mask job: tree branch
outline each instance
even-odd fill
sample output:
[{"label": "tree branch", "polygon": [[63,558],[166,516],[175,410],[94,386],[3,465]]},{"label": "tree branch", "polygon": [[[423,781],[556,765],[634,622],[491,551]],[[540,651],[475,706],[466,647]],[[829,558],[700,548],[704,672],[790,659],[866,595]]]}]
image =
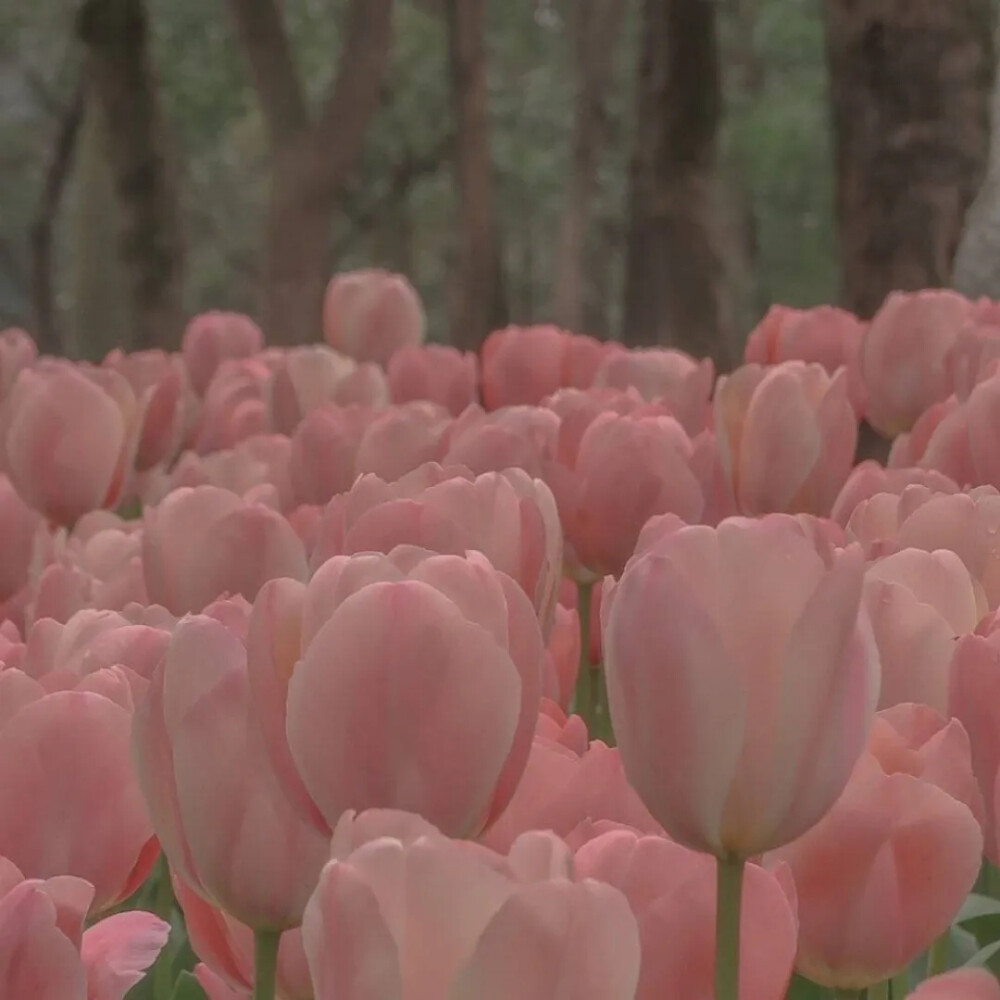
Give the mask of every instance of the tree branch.
[{"label": "tree branch", "polygon": [[253,83],[269,135],[272,150],[278,148],[292,135],[308,127],[309,119],[306,98],[295,65],[288,36],[279,10],[274,0],[229,0],[229,6],[241,44],[249,62]]},{"label": "tree branch", "polygon": [[351,0],[347,15],[339,65],[315,127],[315,139],[321,149],[327,175],[336,186],[340,185],[359,153],[368,124],[379,103],[381,86],[389,61],[392,36],[393,0]]}]

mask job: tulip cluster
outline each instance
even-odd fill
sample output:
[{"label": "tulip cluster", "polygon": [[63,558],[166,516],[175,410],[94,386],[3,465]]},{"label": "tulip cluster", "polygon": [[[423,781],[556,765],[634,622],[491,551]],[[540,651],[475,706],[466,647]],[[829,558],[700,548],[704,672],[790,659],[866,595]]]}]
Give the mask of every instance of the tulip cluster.
[{"label": "tulip cluster", "polygon": [[[98,365],[40,356],[25,331],[0,331],[0,930],[0,996],[21,1000],[382,1000],[819,1000],[1000,1000],[1000,682],[1000,305],[939,290],[892,295],[869,324],[838,308],[772,309],[747,339],[745,364],[728,374],[673,348],[634,349],[545,325],[495,330],[477,355],[425,342],[426,323],[418,292],[401,276],[368,269],[334,277],[322,308],[323,343],[274,349],[250,317],[218,311],[193,317],[175,351],[112,352]],[[887,464],[855,459],[862,422],[887,439]]]}]

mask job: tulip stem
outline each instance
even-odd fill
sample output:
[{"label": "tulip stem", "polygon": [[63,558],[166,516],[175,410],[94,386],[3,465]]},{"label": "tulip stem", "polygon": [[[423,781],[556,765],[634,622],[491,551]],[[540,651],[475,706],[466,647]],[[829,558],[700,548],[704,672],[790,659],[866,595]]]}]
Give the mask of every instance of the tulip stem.
[{"label": "tulip stem", "polygon": [[274,1000],[276,987],[276,981],[278,948],[281,935],[280,931],[257,929],[254,934],[255,950],[255,966],[253,1000]]},{"label": "tulip stem", "polygon": [[904,1000],[908,997],[910,992],[909,985],[909,969],[904,969],[890,980],[891,995],[894,1000]]},{"label": "tulip stem", "polygon": [[740,931],[743,877],[745,862],[742,858],[730,856],[718,859],[717,870],[716,954],[715,969],[715,1000],[739,1000]]},{"label": "tulip stem", "polygon": [[869,986],[867,992],[868,1000],[889,1000],[890,990],[889,992],[890,980],[883,981]]},{"label": "tulip stem", "polygon": [[946,930],[943,934],[938,937],[931,946],[928,955],[927,978],[946,972],[949,964],[951,940],[950,931]]},{"label": "tulip stem", "polygon": [[579,668],[575,693],[575,712],[585,720],[591,736],[594,732],[596,700],[595,696],[594,673],[590,659],[590,618],[591,596],[593,583],[578,583],[578,615],[580,630]]}]

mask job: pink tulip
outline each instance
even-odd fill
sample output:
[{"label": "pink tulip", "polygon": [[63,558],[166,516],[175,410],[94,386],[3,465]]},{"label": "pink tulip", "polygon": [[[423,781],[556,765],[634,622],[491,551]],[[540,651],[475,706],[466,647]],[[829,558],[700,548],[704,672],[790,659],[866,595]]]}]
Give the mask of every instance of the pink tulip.
[{"label": "pink tulip", "polygon": [[[133,769],[129,749],[132,720],[132,693],[127,679],[117,667],[88,673],[73,688],[46,693],[44,676],[38,681],[13,668],[0,670],[0,850],[32,879],[74,874],[93,885],[92,913],[100,913],[131,895],[146,878],[159,850]],[[63,680],[59,687],[73,687],[72,680]]]},{"label": "pink tulip", "polygon": [[909,995],[909,1000],[1000,1000],[1000,983],[992,973],[982,968],[969,968],[956,970],[928,979]]},{"label": "pink tulip", "polygon": [[276,432],[290,435],[307,413],[333,400],[340,383],[355,371],[357,366],[351,359],[323,345],[306,345],[291,348],[285,356],[283,366],[272,373],[266,395],[269,426]]},{"label": "pink tulip", "polygon": [[297,816],[287,803],[269,761],[250,694],[245,648],[239,637],[218,621],[195,615],[178,624],[146,698],[136,713],[133,740],[139,778],[160,842],[173,870],[198,893],[253,928],[284,929],[297,925],[327,852],[327,840]]},{"label": "pink tulip", "polygon": [[683,351],[661,348],[647,348],[611,353],[604,359],[593,380],[593,387],[608,387],[621,390],[633,388],[647,401],[665,403],[671,414],[676,417],[689,435],[694,436],[706,428],[711,412],[710,402],[715,380],[714,363],[709,359],[697,360]]},{"label": "pink tulip", "polygon": [[426,462],[440,460],[446,448],[451,419],[442,407],[428,402],[414,402],[394,407],[376,415],[365,429],[357,450],[355,468],[357,476],[372,473],[388,481],[395,481]]},{"label": "pink tulip", "polygon": [[3,439],[7,475],[25,502],[59,524],[71,524],[88,511],[115,506],[127,487],[138,441],[140,413],[133,392],[121,374],[103,369],[77,367],[65,362],[53,362],[47,366],[22,370],[5,404]]},{"label": "pink tulip", "polygon": [[311,411],[296,428],[291,440],[289,468],[294,495],[301,503],[324,504],[337,494],[348,491],[357,477],[357,454],[367,428],[377,415],[376,411],[356,406],[344,407],[329,405]]},{"label": "pink tulip", "polygon": [[181,352],[195,390],[199,396],[203,396],[221,363],[228,359],[250,358],[264,348],[263,332],[249,317],[239,313],[211,311],[193,317],[184,331]]},{"label": "pink tulip", "polygon": [[186,368],[180,355],[172,355],[160,350],[149,350],[127,354],[116,348],[103,360],[103,365],[118,372],[128,381],[139,404],[141,415],[141,432],[135,459],[136,469],[141,472],[173,459],[179,450],[184,439],[192,393]]},{"label": "pink tulip", "polygon": [[109,917],[83,930],[94,888],[81,878],[69,876],[27,880],[12,862],[0,858],[0,994],[15,1000],[121,1000],[153,963],[167,941],[170,926],[150,913],[131,911]]},{"label": "pink tulip", "polygon": [[848,311],[830,305],[804,310],[774,304],[750,335],[746,344],[744,359],[746,363],[773,365],[792,360],[821,364],[832,377],[841,366],[847,368],[848,394],[857,417],[863,416],[866,398],[866,391],[860,367],[862,346],[867,325]]},{"label": "pink tulip", "polygon": [[533,406],[510,406],[487,412],[478,407],[471,407],[453,422],[448,438],[448,445],[442,464],[463,466],[478,474],[515,467],[522,469],[534,478],[543,478],[556,456],[560,422],[558,416],[550,410]]},{"label": "pink tulip", "polygon": [[455,417],[478,400],[479,367],[477,355],[470,352],[463,353],[450,346],[430,344],[404,347],[394,352],[388,363],[387,374],[393,403],[402,403],[427,400],[442,406]]},{"label": "pink tulip", "polygon": [[984,854],[995,864],[1000,863],[996,822],[996,783],[1000,765],[1000,631],[983,627],[979,633],[961,637],[955,646],[951,667],[948,710],[967,730],[971,742],[972,764],[984,803],[983,824],[985,836]]},{"label": "pink tulip", "polygon": [[22,500],[7,476],[0,474],[0,541],[3,547],[3,559],[0,563],[0,602],[9,600],[28,583],[29,575],[38,547],[44,543],[44,539],[38,537],[40,532],[44,532],[43,519]]},{"label": "pink tulip", "polygon": [[602,627],[610,711],[627,776],[654,816],[676,840],[701,851],[750,857],[795,838],[815,824],[839,796],[866,741],[878,694],[878,663],[866,614],[860,609],[863,561],[859,547],[821,554],[794,517],[773,515],[754,521],[734,517],[713,528],[702,526],[682,527],[630,561],[619,583],[604,592]]},{"label": "pink tulip", "polygon": [[971,458],[968,453],[968,443],[962,429],[962,404],[954,394],[943,401],[933,404],[918,417],[910,431],[899,434],[892,443],[888,459],[889,468],[931,467],[923,460],[933,439],[935,443],[931,458],[935,463],[944,465],[961,477],[961,482],[967,482],[968,471],[971,467]]},{"label": "pink tulip", "polygon": [[645,833],[658,834],[663,830],[650,815],[637,794],[628,783],[618,751],[598,741],[577,749],[540,733],[535,736],[525,771],[506,810],[479,840],[499,852],[507,852],[518,837],[532,830],[550,830],[567,839],[584,822],[606,820],[624,824]]},{"label": "pink tulip", "polygon": [[[575,609],[557,604],[553,625],[548,639],[545,664],[543,670],[543,696],[552,700],[564,708],[568,707],[575,689],[579,668],[581,639],[579,618]],[[599,634],[599,618],[595,625]]]},{"label": "pink tulip", "polygon": [[[1000,526],[1000,494],[992,487],[977,488],[963,494],[940,493],[922,486],[908,486],[899,495],[879,494],[858,506],[848,525],[849,536],[863,543],[870,555],[874,556],[906,548],[917,548],[929,551],[948,549],[958,555],[971,575],[976,593],[976,623],[990,609],[1000,604],[1000,553],[994,545],[994,538]],[[972,630],[963,626],[959,632]]]},{"label": "pink tulip", "polygon": [[[636,1000],[660,1000],[669,996],[709,1000],[714,994],[716,867],[713,859],[657,836],[642,836],[631,830],[622,829],[601,834],[575,851],[576,878],[592,878],[618,888],[627,898],[638,923],[642,956]],[[784,887],[778,876],[751,864],[745,870],[741,913],[740,1000],[783,1000],[791,975],[796,949],[797,922],[793,889]]]},{"label": "pink tulip", "polygon": [[987,608],[978,602],[975,585],[961,559],[953,552],[946,550],[927,552],[917,549],[904,549],[874,563],[865,574],[864,603],[871,621],[881,664],[882,679],[879,706],[885,708],[908,702],[920,702],[942,712],[947,711],[949,667],[956,638],[974,629]]},{"label": "pink tulip", "polygon": [[384,367],[396,351],[404,347],[419,345],[423,341],[425,333],[425,316],[418,293],[404,276],[377,269],[365,269],[339,274],[331,280],[326,290],[323,306],[323,333],[328,345],[361,362],[375,362]]},{"label": "pink tulip", "polygon": [[222,594],[241,594],[251,601],[265,581],[280,575],[303,580],[307,574],[305,551],[293,529],[279,513],[261,504],[248,503],[229,491],[209,486],[177,489],[156,507],[145,509],[142,548],[145,580],[150,599],[178,615],[199,611]]},{"label": "pink tulip", "polygon": [[948,290],[926,290],[917,292],[895,292],[890,294],[869,325],[862,344],[861,366],[868,393],[867,416],[871,424],[885,436],[892,437],[911,429],[918,417],[933,404],[944,400],[950,393],[945,358],[963,326],[973,317],[973,303],[956,293]]},{"label": "pink tulip", "polygon": [[558,581],[562,568],[562,535],[556,503],[547,485],[516,469],[474,477],[468,470],[425,464],[391,485],[374,476],[362,476],[347,493],[334,497],[325,509],[311,558],[314,569],[332,555],[365,552],[386,552],[398,545],[409,544],[444,553],[461,554],[471,549],[481,552],[500,570],[517,580],[532,601],[546,637],[553,619]]},{"label": "pink tulip", "polygon": [[716,426],[722,460],[740,511],[753,515],[774,512],[828,514],[853,465],[857,436],[857,421],[847,395],[846,369],[831,377],[820,365],[791,361],[769,368],[749,364],[718,380],[714,401]]},{"label": "pink tulip", "polygon": [[21,328],[11,327],[0,331],[0,401],[6,399],[19,374],[23,369],[31,367],[36,361],[38,356],[37,347],[29,334]]},{"label": "pink tulip", "polygon": [[306,588],[284,579],[266,584],[255,605],[248,644],[256,700],[270,754],[290,798],[320,826],[333,827],[346,809],[393,808],[418,812],[452,835],[476,835],[504,810],[525,767],[539,706],[543,649],[540,631],[529,601],[511,578],[497,571],[481,555],[443,556],[405,546],[384,557],[372,554],[334,558],[323,564]]},{"label": "pink tulip", "polygon": [[602,362],[612,353],[623,350],[622,346],[571,333],[549,325],[525,327],[512,326],[492,332],[483,343],[481,357],[483,402],[488,410],[513,405],[536,405],[545,397],[564,387],[586,388],[591,385]]},{"label": "pink tulip", "polygon": [[318,1000],[403,1000],[407,997],[448,997],[452,1000],[548,1000],[555,996],[570,996],[584,1000],[631,1000],[635,995],[639,964],[639,945],[635,921],[620,891],[591,879],[573,883],[566,877],[518,873],[519,864],[469,849],[439,836],[424,836],[409,845],[387,837],[362,845],[345,859],[327,864],[305,915],[303,938]]},{"label": "pink tulip", "polygon": [[228,360],[221,363],[205,392],[204,401],[190,446],[200,454],[233,447],[241,441],[251,436],[268,432],[267,394],[272,372],[266,364],[258,358],[238,360]]},{"label": "pink tulip", "polygon": [[640,531],[651,516],[671,512],[690,523],[701,522],[708,510],[700,472],[700,452],[677,421],[670,417],[637,418],[606,413],[593,420],[582,437],[573,468],[555,467],[548,477],[556,497],[570,552],[567,560],[575,576],[620,575],[635,546]]},{"label": "pink tulip", "polygon": [[855,466],[834,502],[831,514],[832,519],[846,527],[855,509],[863,502],[880,493],[901,494],[909,485],[920,485],[939,493],[959,493],[958,485],[941,473],[931,470],[909,467],[886,468],[871,460],[866,460]]},{"label": "pink tulip", "polygon": [[905,968],[947,930],[979,873],[983,841],[980,826],[970,809],[927,778],[886,770],[873,754],[862,755],[843,795],[824,818],[801,838],[768,856],[768,861],[788,864],[796,885],[800,926],[796,970],[817,983],[843,990],[857,990],[892,977]]}]

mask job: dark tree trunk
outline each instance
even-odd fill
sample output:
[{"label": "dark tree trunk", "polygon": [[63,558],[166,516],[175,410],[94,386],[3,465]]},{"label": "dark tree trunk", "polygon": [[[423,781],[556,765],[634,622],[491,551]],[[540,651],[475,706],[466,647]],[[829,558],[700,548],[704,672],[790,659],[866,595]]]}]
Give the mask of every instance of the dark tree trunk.
[{"label": "dark tree trunk", "polygon": [[598,169],[601,152],[607,140],[608,122],[605,106],[608,86],[614,65],[614,54],[627,9],[623,0],[575,0],[572,16],[573,49],[577,89],[574,116],[570,173],[557,241],[553,314],[555,322],[568,329],[582,332],[584,325],[585,262],[587,258],[587,236],[591,222],[594,200],[598,193]]},{"label": "dark tree trunk", "polygon": [[53,288],[54,278],[53,248],[56,223],[68,181],[71,175],[84,108],[84,86],[80,83],[71,102],[61,113],[52,154],[46,170],[42,193],[30,234],[31,260],[32,332],[41,351],[48,354],[63,354],[63,339],[58,328]]},{"label": "dark tree trunk", "polygon": [[989,99],[993,69],[992,0],[824,0],[837,189],[837,219],[841,247],[843,304],[864,317],[872,316],[890,291],[948,286],[965,216],[983,178],[988,151]]},{"label": "dark tree trunk", "polygon": [[88,92],[101,106],[105,120],[113,125],[105,132],[121,222],[119,253],[127,279],[134,348],[175,345],[183,328],[183,257],[181,224],[176,186],[169,167],[166,133],[149,46],[147,17],[142,0],[84,0],[77,18],[77,32],[86,49],[85,76]]},{"label": "dark tree trunk", "polygon": [[455,164],[460,210],[459,290],[452,340],[458,348],[476,350],[492,330],[505,324],[507,316],[499,232],[496,213],[496,196],[489,142],[488,93],[484,36],[486,0],[446,0],[450,63],[456,123]]},{"label": "dark tree trunk", "polygon": [[329,276],[330,235],[333,217],[348,178],[360,159],[367,129],[379,105],[381,86],[388,65],[392,32],[393,0],[352,0],[348,10],[339,65],[320,113],[312,120],[276,0],[228,0],[240,40],[250,65],[252,78],[268,132],[272,166],[271,193],[267,227],[263,317],[269,340],[282,345],[315,340],[320,330],[322,295]]},{"label": "dark tree trunk", "polygon": [[645,0],[642,50],[638,69],[636,142],[631,165],[623,340],[633,345],[670,344],[700,355],[726,361],[729,353],[724,284],[717,214],[716,166],[721,95],[715,3],[698,0]]}]

